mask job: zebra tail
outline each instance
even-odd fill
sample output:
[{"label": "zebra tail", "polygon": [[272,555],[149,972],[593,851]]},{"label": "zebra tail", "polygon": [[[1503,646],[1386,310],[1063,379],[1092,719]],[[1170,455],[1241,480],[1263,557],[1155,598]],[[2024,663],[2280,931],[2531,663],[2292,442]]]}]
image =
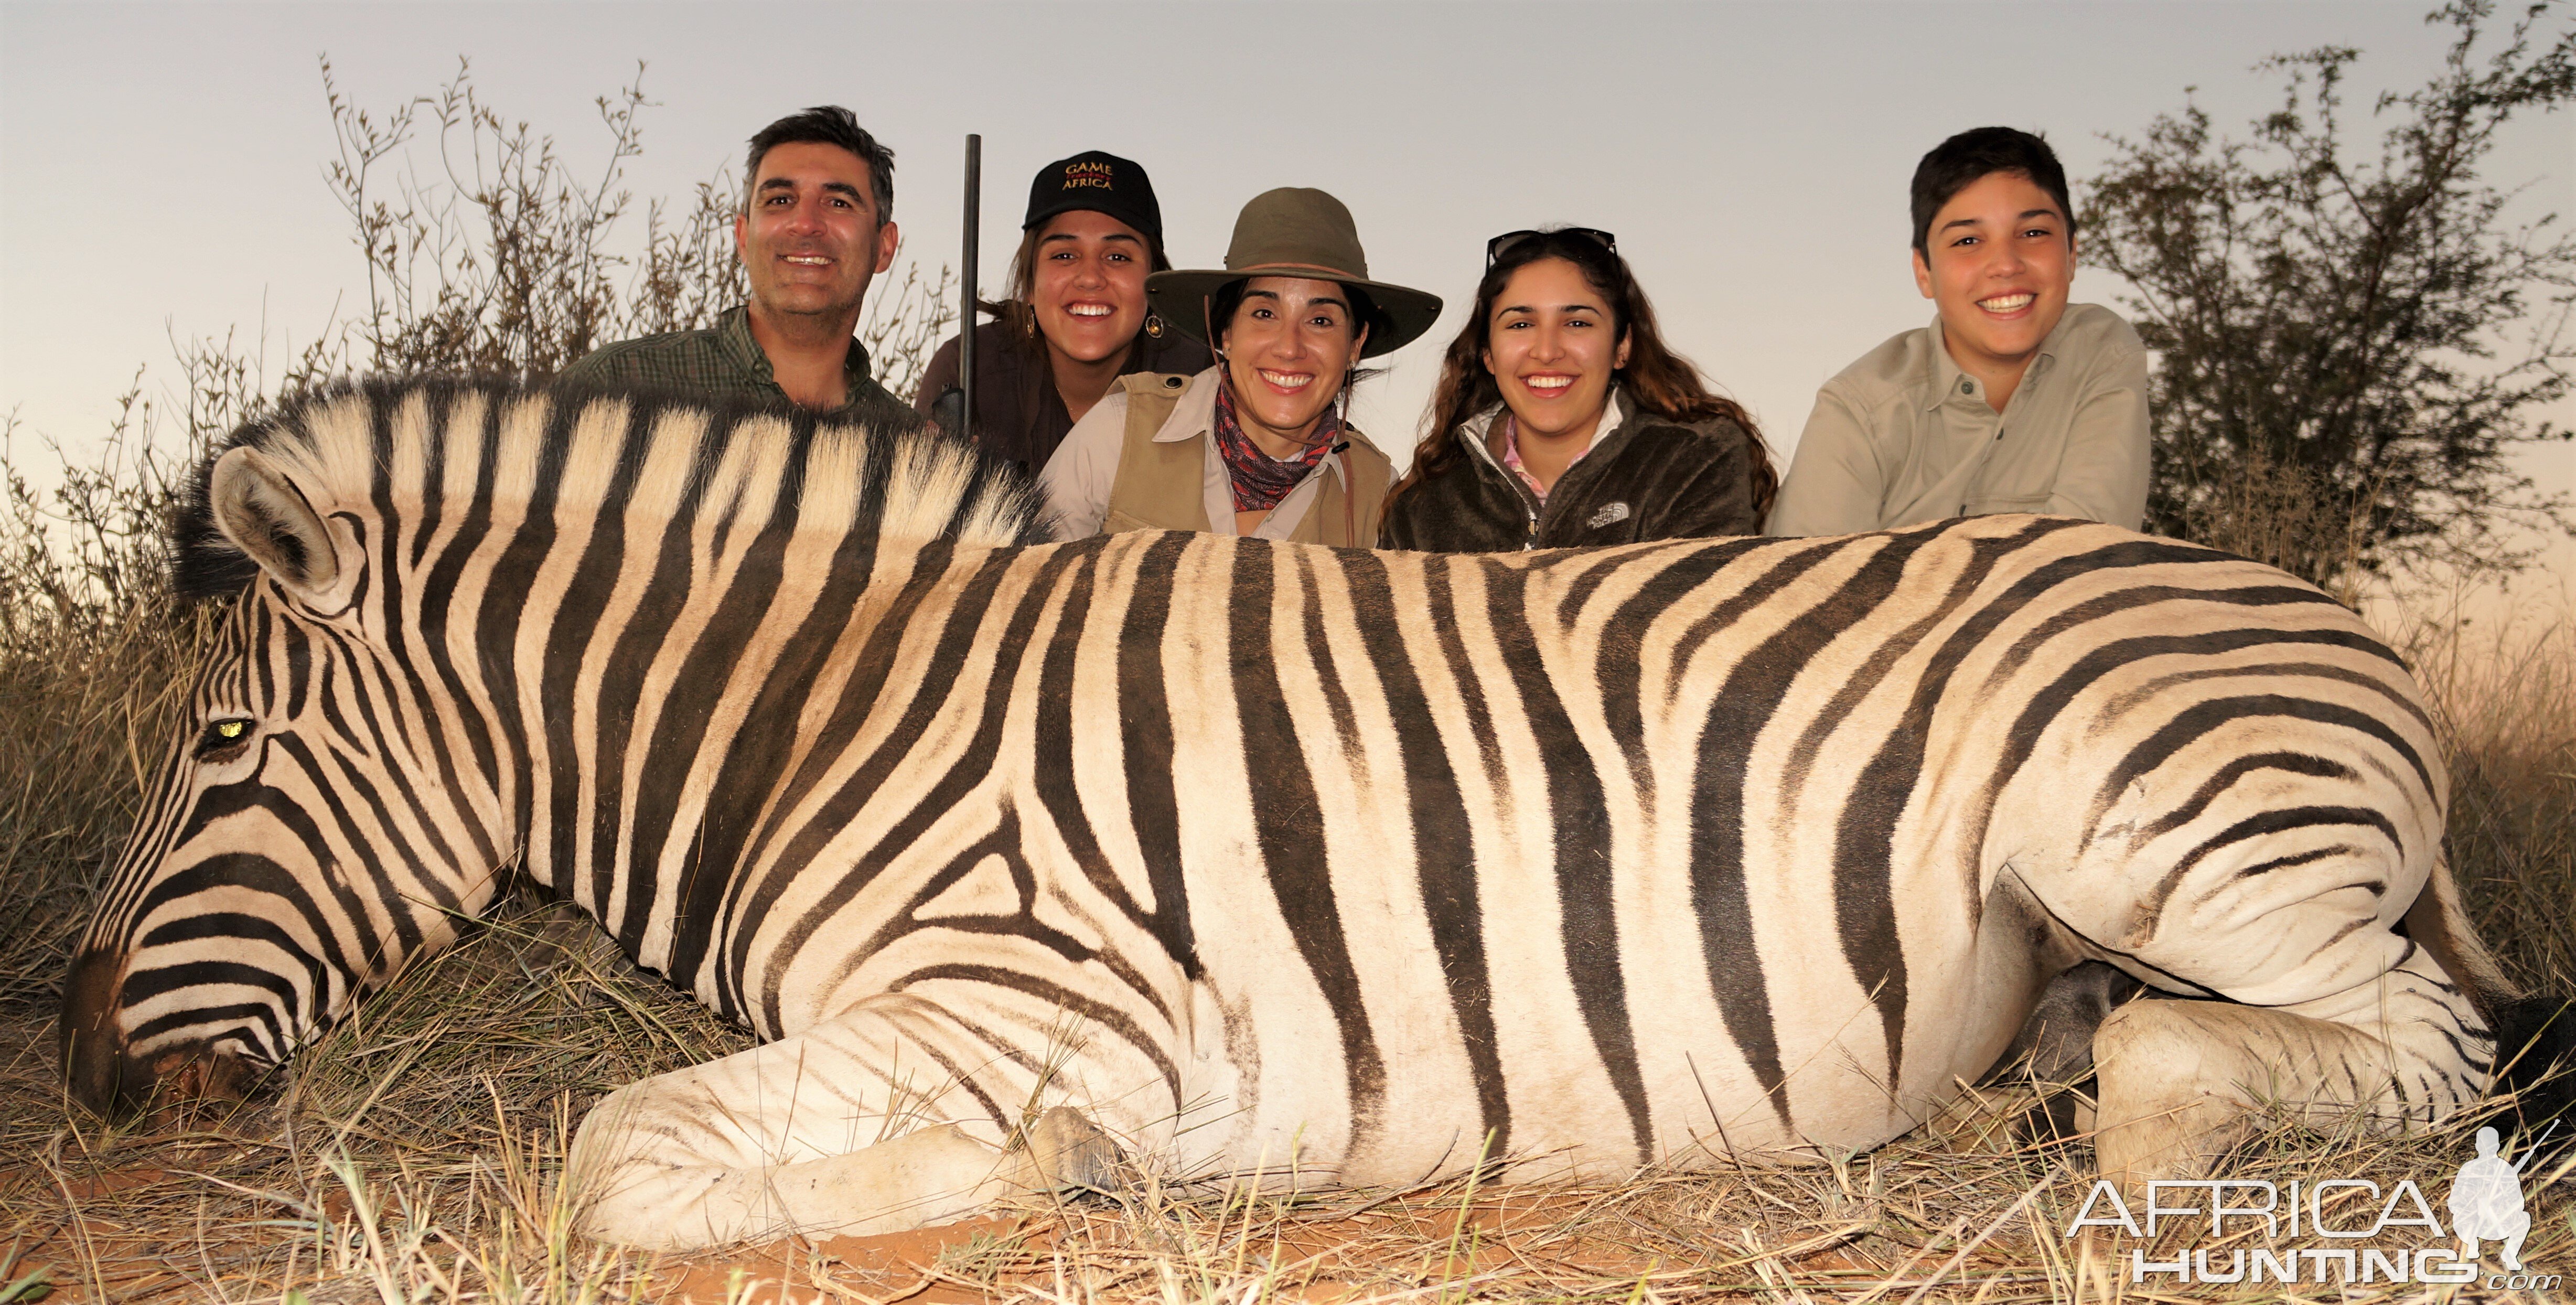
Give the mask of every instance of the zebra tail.
[{"label": "zebra tail", "polygon": [[2523,997],[2504,1002],[2491,1018],[2497,1040],[2497,1066],[2492,1092],[2513,1094],[2513,1109],[2528,1134],[2550,1120],[2576,1116],[2576,1002],[2564,997]]},{"label": "zebra tail", "polygon": [[2526,996],[2505,974],[2475,931],[2462,905],[2445,854],[2437,854],[2426,884],[2402,920],[2406,936],[2435,957],[2451,980],[2465,988],[2474,1006],[2493,1023],[2505,1005]]},{"label": "zebra tail", "polygon": [[2470,925],[2445,857],[2441,857],[2404,921],[2408,937],[2434,955],[2454,981],[2462,984],[2496,1036],[2494,1093],[2513,1093],[2515,1109],[2528,1129],[2576,1111],[2576,1003],[2565,997],[2528,995],[2508,979]]}]

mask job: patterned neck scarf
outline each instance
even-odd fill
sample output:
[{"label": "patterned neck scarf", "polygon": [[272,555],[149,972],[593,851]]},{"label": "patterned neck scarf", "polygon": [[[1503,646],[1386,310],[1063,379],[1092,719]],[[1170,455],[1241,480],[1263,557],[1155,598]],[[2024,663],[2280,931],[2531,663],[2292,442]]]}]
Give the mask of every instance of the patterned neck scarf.
[{"label": "patterned neck scarf", "polygon": [[1341,437],[1341,421],[1336,411],[1329,405],[1303,453],[1286,461],[1275,459],[1256,446],[1243,431],[1236,413],[1230,385],[1221,384],[1216,398],[1213,431],[1217,447],[1228,471],[1235,511],[1271,511],[1316,468]]}]

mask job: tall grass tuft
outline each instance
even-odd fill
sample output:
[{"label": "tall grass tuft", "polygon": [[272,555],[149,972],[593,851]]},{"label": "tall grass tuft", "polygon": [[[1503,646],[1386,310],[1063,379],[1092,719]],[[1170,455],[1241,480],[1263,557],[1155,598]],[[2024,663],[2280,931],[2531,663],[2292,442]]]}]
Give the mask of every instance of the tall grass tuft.
[{"label": "tall grass tuft", "polygon": [[13,744],[0,752],[0,872],[0,1008],[32,1009],[52,1002],[94,878],[122,841],[146,782],[164,752],[212,614],[182,610],[167,586],[166,524],[185,454],[164,459],[153,437],[153,407],[129,393],[116,428],[92,464],[69,468],[49,494],[33,486],[15,459],[20,430],[10,421],[0,439],[5,498],[0,500],[0,714],[18,726]]},{"label": "tall grass tuft", "polygon": [[2576,611],[2565,602],[2516,604],[2511,593],[2486,595],[2472,610],[2505,616],[2463,617],[2458,603],[2420,599],[2414,608],[2381,617],[2429,693],[2451,766],[2452,786],[2447,853],[2481,933],[2515,980],[2546,994],[2576,996]]}]

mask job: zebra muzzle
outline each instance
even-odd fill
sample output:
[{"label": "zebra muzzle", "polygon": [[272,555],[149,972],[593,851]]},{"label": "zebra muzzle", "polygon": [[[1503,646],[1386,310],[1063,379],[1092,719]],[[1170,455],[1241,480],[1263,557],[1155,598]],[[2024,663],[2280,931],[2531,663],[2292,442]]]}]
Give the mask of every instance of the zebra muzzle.
[{"label": "zebra muzzle", "polygon": [[146,1059],[130,1053],[116,1019],[122,966],[111,953],[86,953],[73,964],[59,1022],[62,1064],[71,1097],[103,1118],[121,1122],[148,1111],[190,1111],[198,1105],[244,1100],[254,1079],[253,1067],[231,1052],[199,1044],[160,1048]]},{"label": "zebra muzzle", "polygon": [[249,1066],[237,1055],[200,1046],[166,1051],[152,1058],[146,1080],[156,1117],[167,1110],[183,1116],[201,1106],[228,1105],[246,1100],[254,1076]]}]

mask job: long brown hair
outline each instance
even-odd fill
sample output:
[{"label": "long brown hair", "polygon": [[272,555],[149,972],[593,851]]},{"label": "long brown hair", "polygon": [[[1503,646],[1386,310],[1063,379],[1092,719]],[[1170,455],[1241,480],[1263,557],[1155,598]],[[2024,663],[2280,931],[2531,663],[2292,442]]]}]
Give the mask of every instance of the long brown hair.
[{"label": "long brown hair", "polygon": [[[1038,244],[1046,223],[1026,229],[1009,266],[1009,297],[998,301],[977,298],[976,307],[992,318],[1001,328],[1005,347],[1018,350],[1033,358],[1044,357],[1044,348],[1033,303],[1035,264]],[[1138,232],[1148,251],[1149,273],[1171,270],[1161,239],[1148,233]],[[1143,333],[1150,333],[1158,324],[1149,310]]]},{"label": "long brown hair", "polygon": [[1633,404],[1654,415],[1683,424],[1722,418],[1742,427],[1752,443],[1753,505],[1757,518],[1766,517],[1779,485],[1778,476],[1755,421],[1739,403],[1714,392],[1694,365],[1664,344],[1650,302],[1622,257],[1591,235],[1553,229],[1508,245],[1483,275],[1467,323],[1445,351],[1442,372],[1412,464],[1389,492],[1388,503],[1429,476],[1446,470],[1462,456],[1454,432],[1479,413],[1503,402],[1498,382],[1484,364],[1493,306],[1516,270],[1543,259],[1556,258],[1572,263],[1611,308],[1614,330],[1629,342],[1628,363],[1614,374]]}]

